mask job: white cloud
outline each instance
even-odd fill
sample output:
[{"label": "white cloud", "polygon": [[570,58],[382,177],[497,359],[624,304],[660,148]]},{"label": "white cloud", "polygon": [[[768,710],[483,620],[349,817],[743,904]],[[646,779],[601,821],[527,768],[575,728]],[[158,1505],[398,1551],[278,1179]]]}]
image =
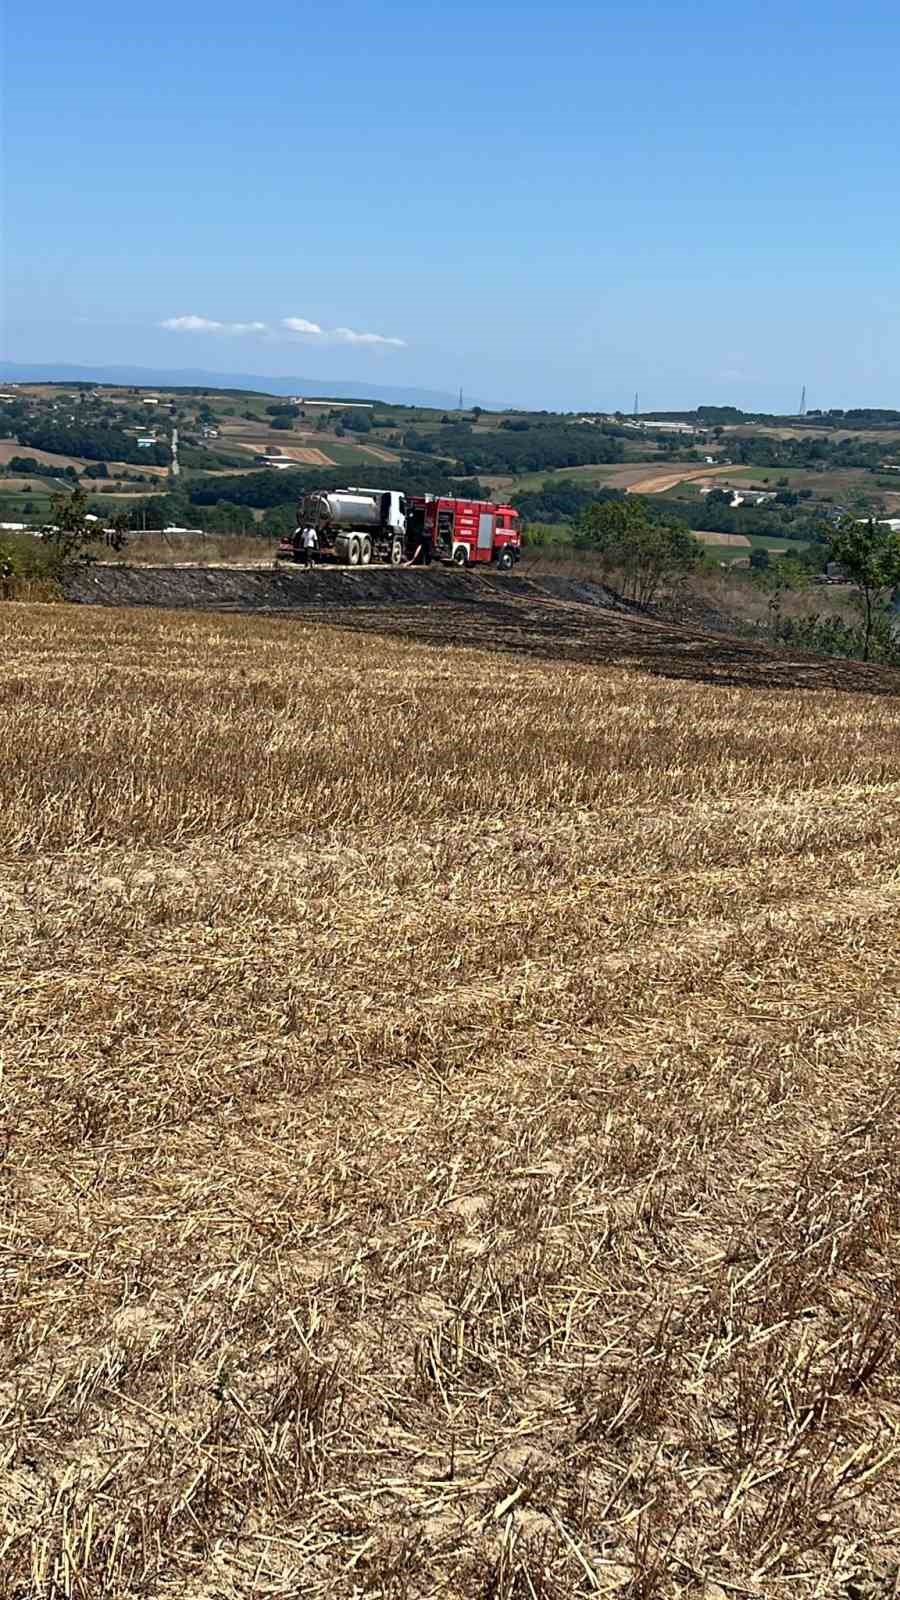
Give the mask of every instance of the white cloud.
[{"label": "white cloud", "polygon": [[348,328],[337,328],[332,336],[335,340],[346,344],[405,347],[405,341],[399,338],[382,336],[374,333],[358,332]]},{"label": "white cloud", "polygon": [[318,324],[299,317],[290,317],[282,319],[281,326],[288,331],[296,334],[321,336],[323,331]]},{"label": "white cloud", "polygon": [[267,332],[267,325],[260,321],[227,323],[195,315],[184,315],[163,320],[160,325],[164,329],[177,332],[240,335]]},{"label": "white cloud", "polygon": [[313,336],[329,342],[357,345],[405,347],[405,341],[398,338],[388,337],[373,333],[361,332],[345,327],[329,330],[324,329],[318,324],[299,317],[282,318],[281,326],[287,331],[302,336]]},{"label": "white cloud", "polygon": [[[317,323],[302,317],[288,317],[281,319],[278,328],[288,334],[302,338],[312,338],[327,342],[356,346],[404,348],[406,340],[368,332],[359,332],[347,327],[340,327],[333,330],[324,329]],[[236,336],[259,334],[277,337],[277,331],[263,321],[225,322],[192,314],[167,318],[159,324],[164,329],[179,333]]]}]

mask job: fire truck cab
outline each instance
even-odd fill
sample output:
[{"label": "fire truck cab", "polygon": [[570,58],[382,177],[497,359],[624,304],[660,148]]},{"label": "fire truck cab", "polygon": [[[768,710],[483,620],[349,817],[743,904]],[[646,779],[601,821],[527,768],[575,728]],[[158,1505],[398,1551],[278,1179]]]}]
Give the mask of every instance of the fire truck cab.
[{"label": "fire truck cab", "polygon": [[521,534],[518,511],[509,505],[433,496],[410,497],[407,502],[407,549],[411,556],[424,533],[430,538],[436,558],[466,567],[478,563],[493,563],[502,570],[509,570],[521,557]]}]

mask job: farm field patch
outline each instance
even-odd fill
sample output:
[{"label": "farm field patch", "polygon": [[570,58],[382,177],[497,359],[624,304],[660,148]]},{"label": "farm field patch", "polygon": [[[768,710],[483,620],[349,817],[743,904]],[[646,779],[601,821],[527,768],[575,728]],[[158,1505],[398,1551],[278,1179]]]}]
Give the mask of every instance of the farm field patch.
[{"label": "farm field patch", "polygon": [[854,664],[775,655],[753,645],[547,599],[502,600],[333,611],[324,619],[0,605],[0,811],[3,1345],[0,1480],[2,1583],[10,1600],[415,1596],[520,1600],[748,1593],[783,1600],[890,1594],[896,1571],[900,1492],[898,1343],[900,995],[900,677]]}]

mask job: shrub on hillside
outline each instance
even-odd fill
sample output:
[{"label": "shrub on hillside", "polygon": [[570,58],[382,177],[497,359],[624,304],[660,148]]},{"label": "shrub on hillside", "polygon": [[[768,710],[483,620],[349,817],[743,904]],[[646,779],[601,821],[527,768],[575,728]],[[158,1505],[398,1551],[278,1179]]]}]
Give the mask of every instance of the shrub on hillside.
[{"label": "shrub on hillside", "polygon": [[61,598],[58,582],[58,575],[51,553],[41,540],[32,536],[3,533],[0,537],[0,600],[47,600]]}]

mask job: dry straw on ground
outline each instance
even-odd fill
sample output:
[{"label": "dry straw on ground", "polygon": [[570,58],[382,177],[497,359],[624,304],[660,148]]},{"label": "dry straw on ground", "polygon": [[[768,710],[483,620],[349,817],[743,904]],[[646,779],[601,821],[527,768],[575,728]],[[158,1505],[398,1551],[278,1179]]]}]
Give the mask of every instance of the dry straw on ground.
[{"label": "dry straw on ground", "polygon": [[585,1595],[862,1599],[895,1593],[900,1522],[900,1379],[897,1350],[900,703],[877,673],[781,661],[597,613],[579,621],[473,608],[319,622],[1,607],[2,1093],[0,1279],[0,1597],[4,1600],[229,1600],[273,1596],[546,1600]]}]

